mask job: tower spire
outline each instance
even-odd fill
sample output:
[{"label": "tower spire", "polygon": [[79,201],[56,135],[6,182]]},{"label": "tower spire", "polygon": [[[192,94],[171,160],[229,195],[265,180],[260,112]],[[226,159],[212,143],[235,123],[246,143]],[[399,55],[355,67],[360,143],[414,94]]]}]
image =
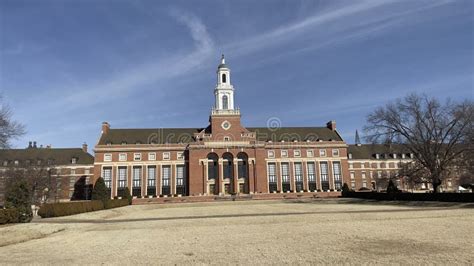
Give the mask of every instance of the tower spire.
[{"label": "tower spire", "polygon": [[217,68],[217,84],[215,90],[214,89],[215,101],[214,109],[221,113],[225,112],[230,113],[235,113],[236,110],[234,106],[234,89],[231,83],[231,73],[230,68],[226,65],[225,58],[224,54],[222,54],[220,63]]},{"label": "tower spire", "polygon": [[358,146],[362,145],[361,144],[360,138],[358,132],[357,128],[356,130],[355,137],[355,144]]}]

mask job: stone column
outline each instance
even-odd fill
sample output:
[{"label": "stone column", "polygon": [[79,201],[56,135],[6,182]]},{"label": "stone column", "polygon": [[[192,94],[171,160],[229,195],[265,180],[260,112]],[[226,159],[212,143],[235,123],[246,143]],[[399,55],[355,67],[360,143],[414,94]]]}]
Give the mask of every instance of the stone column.
[{"label": "stone column", "polygon": [[127,185],[129,189],[130,195],[134,194],[133,193],[133,177],[132,175],[133,171],[133,167],[132,165],[128,165],[127,168]]},{"label": "stone column", "polygon": [[233,186],[234,184],[233,191],[234,193],[238,193],[240,192],[240,188],[238,182],[238,161],[236,160],[234,160],[234,167],[233,181],[234,179]]},{"label": "stone column", "polygon": [[294,193],[297,192],[296,189],[295,174],[294,170],[295,172],[294,162],[290,162],[289,165],[290,182],[291,188],[290,188]]},{"label": "stone column", "polygon": [[219,175],[217,180],[216,178],[216,182],[218,179],[218,181],[216,185],[218,189],[218,193],[220,194],[221,193],[225,194],[224,184],[223,179],[223,163],[220,158],[218,162],[218,171]]},{"label": "stone column", "polygon": [[157,196],[161,195],[162,191],[161,180],[162,167],[161,165],[157,165],[156,170],[156,191],[157,189],[156,194]]},{"label": "stone column", "polygon": [[[111,172],[111,190],[112,198],[117,196],[118,177],[118,166],[114,167],[112,167]],[[101,174],[102,176],[102,173]]]},{"label": "stone column", "polygon": [[202,161],[203,171],[204,171],[203,176],[203,193],[208,194],[209,194],[208,187],[209,187],[207,181],[208,183],[208,161],[207,159],[204,161]]},{"label": "stone column", "polygon": [[334,190],[335,189],[334,176],[332,164],[332,161],[328,161],[328,174],[330,189]]},{"label": "stone column", "polygon": [[170,185],[170,192],[172,195],[176,194],[176,166],[175,164],[171,164],[171,168]]},{"label": "stone column", "polygon": [[280,162],[276,162],[276,169],[277,185],[277,190],[281,192],[283,192],[282,189],[282,183],[281,168],[281,164]]},{"label": "stone column", "polygon": [[309,190],[308,174],[307,171],[307,162],[305,161],[303,161],[302,164],[303,183],[303,189],[307,191]]},{"label": "stone column", "polygon": [[142,197],[145,197],[147,192],[147,173],[148,171],[147,166],[143,165],[142,166],[142,185],[141,189]]}]

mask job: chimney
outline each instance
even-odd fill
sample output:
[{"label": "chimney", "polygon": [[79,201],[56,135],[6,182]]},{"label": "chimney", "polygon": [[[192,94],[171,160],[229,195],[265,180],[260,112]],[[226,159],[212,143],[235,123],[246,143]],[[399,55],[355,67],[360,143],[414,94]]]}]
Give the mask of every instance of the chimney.
[{"label": "chimney", "polygon": [[110,129],[110,124],[107,122],[103,122],[102,125],[102,132],[100,133],[104,134],[108,134]]},{"label": "chimney", "polygon": [[32,148],[32,141],[29,141],[29,143],[28,148]]},{"label": "chimney", "polygon": [[333,131],[337,130],[336,129],[336,121],[332,120],[327,123],[327,128],[331,129]]},{"label": "chimney", "polygon": [[88,145],[84,142],[82,145],[82,149],[86,154],[88,151]]},{"label": "chimney", "polygon": [[36,141],[33,141],[33,148],[37,148],[37,146]]}]

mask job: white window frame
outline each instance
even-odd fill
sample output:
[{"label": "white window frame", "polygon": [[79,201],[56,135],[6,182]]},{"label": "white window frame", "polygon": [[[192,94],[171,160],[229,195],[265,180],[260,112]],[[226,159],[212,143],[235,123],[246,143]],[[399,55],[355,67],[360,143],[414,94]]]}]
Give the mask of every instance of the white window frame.
[{"label": "white window frame", "polygon": [[77,158],[76,157],[72,157],[71,160],[71,164],[77,164]]},{"label": "white window frame", "polygon": [[351,180],[355,180],[355,172],[351,171],[350,174],[350,178]]},{"label": "white window frame", "polygon": [[152,152],[148,153],[148,160],[151,161],[155,161],[156,159],[156,154],[155,152]]},{"label": "white window frame", "polygon": [[110,153],[105,153],[103,159],[104,157],[104,162],[111,162],[112,160],[112,154]]},{"label": "white window frame", "polygon": [[326,157],[327,156],[326,151],[326,149],[320,149],[319,152],[319,156],[322,157]]},{"label": "white window frame", "polygon": [[314,150],[307,150],[306,155],[307,153],[307,157],[314,157]]},{"label": "white window frame", "polygon": [[281,157],[282,158],[288,158],[288,150],[281,150],[281,155],[280,153]]},{"label": "white window frame", "polygon": [[185,159],[184,156],[184,152],[177,152],[177,160],[184,160]]},{"label": "white window frame", "polygon": [[352,153],[349,153],[348,156],[349,159],[352,159]]},{"label": "white window frame", "polygon": [[301,150],[294,150],[294,157],[301,157]]},{"label": "white window frame", "polygon": [[127,161],[127,153],[120,153],[119,156],[119,161]]},{"label": "white window frame", "polygon": [[163,160],[170,160],[170,152],[163,152]]},{"label": "white window frame", "polygon": [[339,149],[332,149],[332,157],[339,157]]},{"label": "white window frame", "polygon": [[275,154],[274,150],[268,150],[267,153],[268,158],[275,158]]},{"label": "white window frame", "polygon": [[142,157],[141,155],[143,154],[140,153],[134,153],[134,161],[141,161]]}]

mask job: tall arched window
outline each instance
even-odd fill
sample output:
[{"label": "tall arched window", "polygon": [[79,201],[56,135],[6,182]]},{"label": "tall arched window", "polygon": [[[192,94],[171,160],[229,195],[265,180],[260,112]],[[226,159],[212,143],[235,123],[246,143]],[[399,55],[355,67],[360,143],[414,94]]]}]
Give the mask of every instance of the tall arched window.
[{"label": "tall arched window", "polygon": [[226,110],[227,108],[228,110],[228,98],[225,94],[222,98],[222,109]]},{"label": "tall arched window", "polygon": [[222,83],[226,83],[226,74],[222,74]]}]

